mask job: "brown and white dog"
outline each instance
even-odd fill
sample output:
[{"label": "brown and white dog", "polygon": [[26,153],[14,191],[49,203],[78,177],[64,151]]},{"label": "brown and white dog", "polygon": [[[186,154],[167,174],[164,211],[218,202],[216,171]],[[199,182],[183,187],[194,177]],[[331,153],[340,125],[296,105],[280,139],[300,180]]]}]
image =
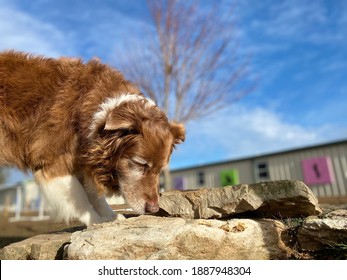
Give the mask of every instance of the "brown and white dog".
[{"label": "brown and white dog", "polygon": [[85,64],[79,59],[51,59],[11,51],[0,53],[0,165],[17,167],[22,170],[31,170],[42,192],[57,218],[67,221],[75,217],[87,225],[115,219],[116,216],[105,200],[105,195],[121,194],[135,211],[139,213],[158,211],[158,184],[160,171],[168,164],[174,145],[185,140],[185,130],[183,125],[169,122],[166,116],[153,102],[142,95],[137,87],[125,79],[120,72],[94,59]]}]

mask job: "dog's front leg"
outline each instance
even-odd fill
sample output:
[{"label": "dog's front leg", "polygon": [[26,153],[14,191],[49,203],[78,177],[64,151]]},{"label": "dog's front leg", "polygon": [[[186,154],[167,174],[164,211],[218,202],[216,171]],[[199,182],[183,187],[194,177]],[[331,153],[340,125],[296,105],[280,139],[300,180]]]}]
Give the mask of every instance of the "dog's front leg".
[{"label": "dog's front leg", "polygon": [[87,195],[83,187],[75,175],[67,175],[58,177],[48,178],[44,176],[41,171],[37,171],[34,175],[37,182],[44,197],[50,206],[52,213],[57,219],[68,221],[74,218],[78,218],[80,221],[88,226],[97,223],[103,222],[103,220],[93,208],[89,202]]},{"label": "dog's front leg", "polygon": [[124,218],[123,216],[119,214],[115,214],[114,212],[107,202],[105,196],[97,193],[96,187],[94,182],[91,178],[87,177],[85,180],[84,188],[85,188],[88,198],[93,207],[101,217],[104,221],[112,221],[116,219],[119,220]]}]

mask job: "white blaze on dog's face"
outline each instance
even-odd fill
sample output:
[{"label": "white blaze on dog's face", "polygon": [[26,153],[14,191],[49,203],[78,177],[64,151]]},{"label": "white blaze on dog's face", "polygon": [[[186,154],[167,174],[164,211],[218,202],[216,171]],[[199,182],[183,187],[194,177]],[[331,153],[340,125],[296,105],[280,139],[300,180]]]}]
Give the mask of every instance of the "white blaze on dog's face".
[{"label": "white blaze on dog's face", "polygon": [[158,189],[159,181],[159,176],[162,170],[167,167],[174,145],[183,142],[185,138],[185,130],[183,124],[170,123],[163,112],[144,98],[143,100],[132,102],[124,102],[109,112],[103,129],[102,134],[109,139],[109,145],[113,150],[110,162],[107,167],[112,175],[104,184],[107,188],[117,190],[117,186],[110,186],[110,184],[118,185],[120,192],[134,210],[139,213],[149,212],[153,213],[159,211],[159,193]]}]

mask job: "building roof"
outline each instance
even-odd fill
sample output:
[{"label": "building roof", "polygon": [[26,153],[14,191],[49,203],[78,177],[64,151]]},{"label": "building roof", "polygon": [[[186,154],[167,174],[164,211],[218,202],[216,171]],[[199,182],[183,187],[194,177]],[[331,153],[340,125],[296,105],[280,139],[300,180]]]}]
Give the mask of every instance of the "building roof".
[{"label": "building roof", "polygon": [[9,185],[0,185],[0,192],[3,191],[10,189],[14,189],[18,187],[24,187],[23,184],[17,183],[19,184]]},{"label": "building roof", "polygon": [[221,161],[217,162],[213,162],[199,165],[184,167],[182,168],[172,169],[171,172],[175,172],[193,170],[199,168],[201,168],[215,166],[223,164],[233,163],[241,161],[250,160],[254,160],[262,158],[267,157],[289,153],[307,150],[325,147],[342,144],[347,144],[347,139],[344,139],[315,145],[313,145],[285,150],[280,151],[261,154],[250,156]]},{"label": "building roof", "polygon": [[1,185],[0,183],[0,191],[14,188],[19,187],[24,187],[28,184],[32,182],[34,182],[36,181],[32,178],[29,178],[25,179],[21,181],[19,181],[15,183],[9,184],[11,185],[5,185],[7,184]]}]

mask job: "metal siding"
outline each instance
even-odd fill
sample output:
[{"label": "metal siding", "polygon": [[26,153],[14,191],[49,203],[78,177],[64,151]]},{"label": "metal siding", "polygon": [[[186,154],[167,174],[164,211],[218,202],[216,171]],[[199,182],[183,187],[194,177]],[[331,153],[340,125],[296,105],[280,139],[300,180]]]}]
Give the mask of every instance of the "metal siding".
[{"label": "metal siding", "polygon": [[341,195],[347,195],[347,164],[346,160],[347,154],[347,147],[342,147],[342,145],[339,149],[338,155],[340,163],[341,177],[341,182],[339,183],[339,187]]},{"label": "metal siding", "polygon": [[[333,170],[335,178],[335,182],[331,184],[314,185],[309,186],[313,192],[318,197],[343,196],[347,196],[347,142],[343,142],[337,144],[327,145],[320,147],[310,147],[306,149],[294,150],[290,152],[281,153],[247,159],[232,161],[225,163],[202,166],[186,170],[172,171],[172,177],[179,176],[185,176],[187,180],[187,188],[210,187],[216,187],[220,186],[220,173],[222,170],[235,169],[239,170],[239,175],[240,183],[255,183],[256,179],[256,174],[255,163],[262,161],[267,161],[270,180],[278,180],[289,179],[304,180],[301,162],[303,159],[307,159],[325,156],[329,156],[331,158]],[[197,174],[200,170],[205,172],[205,186],[197,186]]]},{"label": "metal siding", "polygon": [[[323,197],[324,195],[324,190],[322,186],[323,185],[313,185],[309,186],[311,189],[316,191],[316,194],[314,194],[318,197]],[[312,150],[305,153],[305,157],[301,158],[303,159],[308,158],[314,158],[320,155],[320,150],[318,153],[318,149],[316,150]]]},{"label": "metal siding", "polygon": [[341,163],[341,167],[344,180],[343,181],[341,185],[340,184],[341,192],[344,196],[345,195],[347,194],[346,185],[347,187],[347,159],[346,161],[347,156],[343,154],[342,153],[340,157]]},{"label": "metal siding", "polygon": [[333,196],[346,195],[347,192],[346,187],[347,184],[346,179],[346,168],[347,164],[346,157],[347,152],[345,147],[340,147],[326,147],[318,149],[288,153],[283,155],[273,155],[269,157],[264,157],[257,160],[258,161],[268,161],[271,180],[295,179],[299,180],[303,180],[303,175],[301,165],[301,160],[308,158],[312,158],[324,156],[330,156],[333,166],[336,182],[331,184],[318,185],[310,186],[310,187],[315,194],[320,197],[325,196]]},{"label": "metal siding", "polygon": [[[224,170],[233,169],[237,169],[239,173],[239,177],[240,183],[246,183],[254,181],[253,176],[253,172],[252,174],[253,169],[251,161],[246,160],[238,162],[224,164],[213,166],[198,167],[188,170],[181,170],[178,172],[172,171],[172,178],[173,182],[176,177],[185,177],[187,181],[187,189],[195,189],[201,187],[217,187],[221,185],[220,180],[220,172]],[[197,176],[198,172],[205,172],[205,186],[198,186]]]}]

